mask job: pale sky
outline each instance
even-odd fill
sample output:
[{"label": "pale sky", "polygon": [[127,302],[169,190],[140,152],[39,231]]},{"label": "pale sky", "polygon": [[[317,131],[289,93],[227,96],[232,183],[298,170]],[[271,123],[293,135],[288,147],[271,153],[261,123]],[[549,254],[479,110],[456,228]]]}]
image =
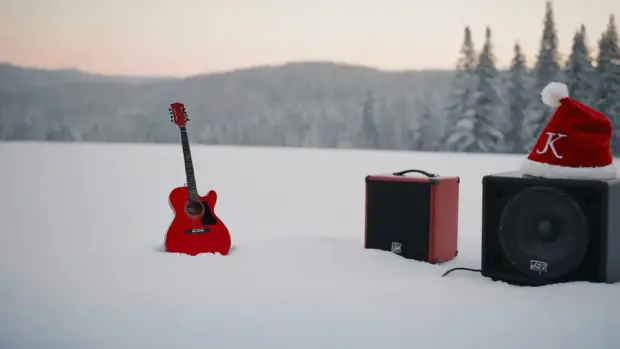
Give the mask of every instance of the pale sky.
[{"label": "pale sky", "polygon": [[[534,59],[540,38],[546,0],[214,0],[0,0],[0,61],[27,66],[49,68],[75,68],[96,73],[130,75],[168,75],[183,76],[267,64],[281,64],[289,61],[312,60],[326,60],[365,65],[390,70],[434,68],[452,68],[457,58],[465,25],[471,25],[477,50],[482,46],[486,24],[492,28],[498,66],[508,66],[515,40],[520,41],[530,61]],[[620,0],[615,0],[553,0],[561,51],[568,54],[574,32],[582,24],[586,24],[590,46],[594,47],[612,11],[620,23]]]}]

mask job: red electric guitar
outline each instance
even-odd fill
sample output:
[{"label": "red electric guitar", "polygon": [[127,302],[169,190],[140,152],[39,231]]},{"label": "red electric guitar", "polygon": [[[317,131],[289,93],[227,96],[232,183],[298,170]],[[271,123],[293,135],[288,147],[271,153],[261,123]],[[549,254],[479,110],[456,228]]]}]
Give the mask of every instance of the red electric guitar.
[{"label": "red electric guitar", "polygon": [[228,230],[224,223],[216,216],[214,209],[217,198],[217,193],[211,189],[206,196],[198,196],[186,125],[189,120],[183,103],[173,103],[169,109],[171,121],[175,123],[180,129],[182,146],[184,157],[187,186],[178,187],[172,190],[169,196],[169,203],[175,215],[166,235],[165,242],[165,248],[167,252],[177,252],[194,256],[200,253],[219,253],[227,256],[231,246],[231,238]]}]

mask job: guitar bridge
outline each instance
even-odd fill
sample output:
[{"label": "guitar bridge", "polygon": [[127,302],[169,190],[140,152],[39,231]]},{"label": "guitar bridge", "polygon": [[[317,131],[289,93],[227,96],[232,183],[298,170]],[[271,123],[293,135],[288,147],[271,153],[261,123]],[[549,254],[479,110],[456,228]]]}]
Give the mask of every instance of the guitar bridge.
[{"label": "guitar bridge", "polygon": [[207,227],[202,227],[204,228],[197,228],[189,229],[184,231],[185,234],[195,235],[207,233],[211,231],[211,229]]}]

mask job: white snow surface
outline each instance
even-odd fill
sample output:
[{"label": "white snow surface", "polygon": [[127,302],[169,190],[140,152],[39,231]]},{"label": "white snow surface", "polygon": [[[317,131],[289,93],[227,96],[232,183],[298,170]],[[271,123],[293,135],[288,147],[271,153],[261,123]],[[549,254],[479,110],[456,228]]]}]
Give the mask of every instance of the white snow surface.
[{"label": "white snow surface", "polygon": [[[181,146],[167,145],[8,143],[0,144],[0,349],[107,349],[348,348],[493,348],[514,349],[620,348],[620,285],[573,283],[537,287],[517,287],[483,278],[479,273],[456,271],[443,278],[442,273],[453,266],[480,268],[482,175],[517,169],[523,157],[515,156],[336,150],[191,146],[200,193],[215,189],[219,196],[215,211],[229,228],[236,249],[230,256],[210,255],[189,256],[158,251],[173,216],[168,204],[169,191],[185,182]],[[414,168],[461,177],[459,256],[450,262],[437,266],[405,259],[389,252],[363,249],[364,203],[364,176]]]}]

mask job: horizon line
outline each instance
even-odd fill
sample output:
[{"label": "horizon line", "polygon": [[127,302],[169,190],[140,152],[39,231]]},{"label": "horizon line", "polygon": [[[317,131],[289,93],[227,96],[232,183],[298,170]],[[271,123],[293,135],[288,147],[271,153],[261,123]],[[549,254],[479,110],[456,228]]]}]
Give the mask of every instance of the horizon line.
[{"label": "horizon line", "polygon": [[[226,69],[199,72],[185,75],[147,74],[113,74],[91,71],[75,67],[48,67],[32,65],[23,65],[18,63],[7,61],[0,61],[0,65],[8,65],[16,68],[47,71],[73,71],[90,75],[95,75],[105,77],[144,78],[177,78],[181,79],[207,75],[216,75],[227,74],[245,70],[259,69],[264,68],[280,68],[288,65],[301,64],[328,64],[352,67],[378,71],[388,73],[401,73],[421,71],[453,71],[457,68],[412,68],[398,69],[382,68],[382,67],[349,62],[325,59],[326,60],[307,59],[309,60],[292,60],[276,63],[269,63],[249,65]],[[498,70],[504,70],[499,67]]]},{"label": "horizon line", "polygon": [[[376,66],[353,63],[343,61],[310,59],[308,60],[293,60],[277,63],[272,63],[258,64],[218,70],[200,72],[186,75],[151,75],[147,74],[143,75],[137,74],[112,74],[96,72],[74,67],[47,67],[32,65],[23,65],[8,61],[0,61],[0,66],[5,65],[21,69],[38,70],[50,72],[71,71],[89,75],[104,77],[131,78],[150,78],[155,79],[159,78],[172,79],[185,79],[209,75],[222,75],[255,69],[270,68],[282,68],[286,66],[298,64],[328,64],[356,68],[372,70],[384,73],[395,73],[393,74],[403,73],[431,71],[442,72],[449,72],[456,71],[456,63],[454,68],[414,68],[396,69],[384,68]],[[496,65],[498,71],[508,70],[510,67],[500,67]]]}]

